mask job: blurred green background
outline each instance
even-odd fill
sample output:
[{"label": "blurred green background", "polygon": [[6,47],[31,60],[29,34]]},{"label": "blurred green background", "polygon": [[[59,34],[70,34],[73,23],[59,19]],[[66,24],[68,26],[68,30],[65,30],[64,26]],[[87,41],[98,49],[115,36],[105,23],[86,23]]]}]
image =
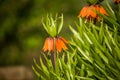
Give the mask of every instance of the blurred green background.
[{"label": "blurred green background", "polygon": [[79,11],[85,3],[84,0],[43,0],[0,0],[0,66],[20,65],[31,66],[33,62],[33,57],[38,57],[44,43],[45,38],[48,36],[49,36],[43,28],[41,21],[42,17],[46,16],[47,13],[52,13],[53,15],[53,17],[56,13],[60,14],[63,13],[64,17],[64,25],[61,33],[59,34],[62,36],[66,38],[66,39],[70,39],[71,35],[71,33],[69,30],[68,25],[74,25],[75,21],[78,19],[77,16],[79,13]]}]

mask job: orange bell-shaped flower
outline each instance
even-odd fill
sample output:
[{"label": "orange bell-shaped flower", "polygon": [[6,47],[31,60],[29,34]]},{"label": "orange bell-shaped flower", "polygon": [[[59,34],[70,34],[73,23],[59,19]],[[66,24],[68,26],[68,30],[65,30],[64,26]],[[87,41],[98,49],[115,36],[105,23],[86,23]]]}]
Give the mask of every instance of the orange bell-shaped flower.
[{"label": "orange bell-shaped flower", "polygon": [[58,37],[57,39],[56,37],[56,48],[59,53],[60,51],[61,53],[62,49],[67,50],[68,49],[65,44],[69,44],[67,43],[69,42],[62,37]]},{"label": "orange bell-shaped flower", "polygon": [[44,52],[48,50],[49,51],[53,51],[54,49],[54,39],[50,37],[46,38],[43,49]]},{"label": "orange bell-shaped flower", "polygon": [[54,51],[55,48],[58,52],[61,52],[63,50],[67,50],[68,49],[66,45],[67,44],[69,43],[67,40],[60,36],[60,37],[55,38],[55,39],[51,37],[46,38],[43,48],[44,53],[45,52],[47,51],[51,52],[49,51]]},{"label": "orange bell-shaped flower", "polygon": [[78,19],[80,17],[88,19],[97,20],[95,19],[100,19],[101,17],[96,13],[98,12],[107,16],[108,16],[108,15],[104,8],[100,5],[92,5],[88,6],[84,6],[80,12],[78,16]]}]

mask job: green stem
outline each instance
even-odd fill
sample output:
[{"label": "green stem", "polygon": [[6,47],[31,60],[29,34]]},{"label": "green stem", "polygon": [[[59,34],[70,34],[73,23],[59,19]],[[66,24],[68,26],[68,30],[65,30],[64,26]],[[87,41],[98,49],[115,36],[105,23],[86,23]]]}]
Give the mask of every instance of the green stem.
[{"label": "green stem", "polygon": [[52,58],[51,56],[52,60],[54,70],[56,70],[56,38],[54,38],[54,50],[52,54],[51,53]]}]

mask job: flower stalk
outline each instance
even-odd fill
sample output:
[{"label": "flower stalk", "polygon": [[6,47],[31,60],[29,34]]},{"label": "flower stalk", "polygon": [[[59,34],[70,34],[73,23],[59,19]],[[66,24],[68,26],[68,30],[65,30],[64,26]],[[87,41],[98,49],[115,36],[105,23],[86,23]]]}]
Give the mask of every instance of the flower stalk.
[{"label": "flower stalk", "polygon": [[56,69],[56,56],[57,58],[56,53],[56,49],[55,42],[56,44],[56,39],[54,37],[54,50],[52,54],[53,62],[53,67],[55,71]]},{"label": "flower stalk", "polygon": [[66,45],[67,43],[68,45],[68,41],[62,37],[60,36],[58,36],[63,26],[63,15],[62,15],[59,17],[56,16],[56,18],[54,20],[51,15],[46,17],[46,22],[44,23],[43,24],[44,27],[47,32],[50,36],[51,37],[46,38],[42,51],[43,49],[43,52],[47,52],[51,53],[51,58],[53,65],[54,71],[56,68],[55,69],[56,65],[56,61],[57,53],[58,51],[59,53],[63,51],[61,50],[67,50],[68,49]]}]

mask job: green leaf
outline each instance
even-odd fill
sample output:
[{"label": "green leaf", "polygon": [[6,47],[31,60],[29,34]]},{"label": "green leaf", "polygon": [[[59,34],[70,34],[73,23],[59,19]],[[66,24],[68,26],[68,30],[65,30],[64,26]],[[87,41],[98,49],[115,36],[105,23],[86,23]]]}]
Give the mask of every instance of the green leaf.
[{"label": "green leaf", "polygon": [[36,70],[33,66],[33,69],[35,73],[38,77],[42,77],[41,76],[46,79],[49,79],[49,75],[46,75],[46,74],[43,70],[40,65],[39,66],[34,58],[33,60],[34,62],[37,69]]},{"label": "green leaf", "polygon": [[46,65],[45,67],[45,63],[44,65],[43,62],[41,58],[40,57],[40,62],[42,71],[48,76],[49,76],[49,70],[48,72]]},{"label": "green leaf", "polygon": [[49,35],[48,27],[45,25],[45,23],[42,22],[44,28]]},{"label": "green leaf", "polygon": [[72,31],[75,36],[76,37],[80,40],[83,45],[84,43],[84,42],[77,31],[75,31],[70,25],[69,27],[71,31]]},{"label": "green leaf", "polygon": [[60,21],[58,25],[58,34],[59,34],[63,26],[63,14],[59,17]]},{"label": "green leaf", "polygon": [[78,76],[74,76],[78,79],[76,80],[93,80],[95,79],[84,77]]},{"label": "green leaf", "polygon": [[37,71],[36,70],[33,65],[32,68],[36,75],[39,77],[41,76],[39,72]]}]

